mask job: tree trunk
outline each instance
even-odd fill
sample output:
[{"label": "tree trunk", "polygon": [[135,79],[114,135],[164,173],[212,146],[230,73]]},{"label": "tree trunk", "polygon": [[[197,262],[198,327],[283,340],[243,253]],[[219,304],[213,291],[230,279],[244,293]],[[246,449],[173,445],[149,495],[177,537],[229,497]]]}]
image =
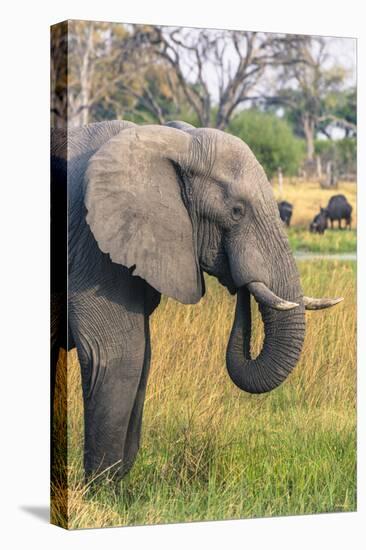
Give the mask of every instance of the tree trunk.
[{"label": "tree trunk", "polygon": [[309,114],[305,113],[303,116],[303,127],[306,141],[307,151],[307,160],[312,162],[314,159],[314,150],[315,152],[314,144],[315,122],[313,118]]},{"label": "tree trunk", "polygon": [[281,167],[278,167],[278,180],[279,192],[282,199],[283,189],[283,176]]},{"label": "tree trunk", "polygon": [[91,96],[91,92],[94,70],[92,57],[94,50],[94,39],[93,35],[94,31],[94,24],[90,23],[87,28],[85,37],[79,37],[79,47],[80,51],[79,55],[80,59],[80,73],[79,77],[80,85],[80,91],[75,97],[69,96],[69,127],[77,127],[85,125],[89,123],[89,117]]},{"label": "tree trunk", "polygon": [[316,163],[317,177],[320,179],[322,176],[322,167],[320,155],[317,155],[316,158]]}]

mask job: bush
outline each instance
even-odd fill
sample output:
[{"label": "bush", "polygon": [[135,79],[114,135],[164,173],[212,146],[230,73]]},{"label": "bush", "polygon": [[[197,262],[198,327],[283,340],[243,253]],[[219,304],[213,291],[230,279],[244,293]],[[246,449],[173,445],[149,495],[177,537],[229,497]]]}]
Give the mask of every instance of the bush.
[{"label": "bush", "polygon": [[293,175],[297,173],[305,155],[305,150],[303,141],[295,137],[288,123],[272,113],[265,113],[254,109],[246,110],[235,116],[229,126],[229,131],[247,143],[263,166],[269,178],[272,178],[280,166],[284,175]]}]

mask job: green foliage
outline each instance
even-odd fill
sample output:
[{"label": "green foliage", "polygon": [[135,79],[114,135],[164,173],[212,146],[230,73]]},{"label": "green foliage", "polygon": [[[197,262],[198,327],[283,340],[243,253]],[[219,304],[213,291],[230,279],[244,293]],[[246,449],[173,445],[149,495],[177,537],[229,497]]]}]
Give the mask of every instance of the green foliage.
[{"label": "green foliage", "polygon": [[294,175],[297,171],[304,157],[304,147],[303,142],[294,136],[288,123],[274,114],[262,112],[254,109],[250,109],[242,112],[233,119],[229,126],[229,131],[242,139],[247,143],[263,166],[269,178],[272,178],[277,171],[280,166],[283,173],[287,175]]},{"label": "green foliage", "polygon": [[291,87],[279,89],[275,104],[280,104],[285,109],[285,114],[292,122],[299,135],[303,135],[305,118],[313,120],[317,131],[327,131],[329,125],[338,125],[332,116],[355,124],[356,97],[354,87],[344,91],[343,87],[346,74],[345,67],[335,65],[329,69],[325,69],[324,64],[325,59],[315,61],[310,65],[305,64],[296,66],[294,77],[297,84],[296,88]]},{"label": "green foliage", "polygon": [[315,152],[320,156],[323,166],[328,161],[333,161],[337,171],[342,174],[345,173],[356,173],[357,169],[357,139],[353,137],[351,138],[346,138],[339,140],[317,140],[315,143]]},{"label": "green foliage", "polygon": [[[356,132],[355,128],[357,121],[356,89],[352,88],[347,90],[331,89],[325,89],[318,92],[300,88],[295,90],[291,89],[283,89],[279,91],[276,103],[268,106],[268,110],[278,109],[278,102],[284,110],[284,117],[291,126],[295,134],[301,138],[305,138],[304,125],[304,121],[306,117],[314,122],[314,133],[321,133],[330,139],[332,129],[336,128],[343,128],[346,137],[355,136]],[[326,85],[331,85],[328,81]]]},{"label": "green foliage", "polygon": [[337,142],[336,143],[337,150],[338,156],[338,160],[341,170],[345,172],[356,172],[357,168],[357,142],[355,138],[346,138]]},{"label": "green foliage", "polygon": [[[356,88],[351,88],[344,91],[333,92],[332,94],[329,94],[328,100],[328,104],[330,104],[331,110],[336,117],[349,123],[356,126],[357,122],[357,95]],[[355,135],[356,131],[354,130],[346,129],[346,136],[349,137],[352,135]]]}]

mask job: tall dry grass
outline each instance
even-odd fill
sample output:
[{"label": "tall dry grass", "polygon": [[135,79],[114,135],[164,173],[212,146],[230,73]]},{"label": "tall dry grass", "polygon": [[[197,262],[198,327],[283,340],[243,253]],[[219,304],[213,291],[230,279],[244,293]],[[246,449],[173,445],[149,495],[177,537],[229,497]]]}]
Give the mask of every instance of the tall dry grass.
[{"label": "tall dry grass", "polygon": [[[356,321],[355,298],[355,263],[313,261],[299,264],[305,292],[312,295],[345,296],[345,302],[328,311],[307,313],[307,333],[301,360],[287,382],[269,394],[254,396],[239,391],[230,381],[225,369],[225,352],[234,312],[235,300],[213,278],[207,278],[207,294],[196,306],[184,306],[166,298],[151,318],[153,356],[145,407],[141,450],[135,465],[117,490],[102,486],[95,494],[82,484],[83,415],[79,371],[75,352],[69,353],[69,361],[60,362],[57,384],[58,398],[61,402],[68,381],[67,435],[68,447],[68,491],[54,487],[52,514],[53,520],[71,528],[140,524],[354,510],[356,505],[355,440]],[[258,350],[262,336],[262,328],[256,311],[253,349]],[[66,421],[56,418],[58,428]]]}]

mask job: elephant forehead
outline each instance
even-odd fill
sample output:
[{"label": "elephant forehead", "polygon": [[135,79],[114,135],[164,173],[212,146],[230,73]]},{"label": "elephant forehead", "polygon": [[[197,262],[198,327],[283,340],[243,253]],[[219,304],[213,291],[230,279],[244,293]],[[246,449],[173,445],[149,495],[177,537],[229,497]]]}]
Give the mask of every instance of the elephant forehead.
[{"label": "elephant forehead", "polygon": [[214,151],[214,160],[213,175],[218,179],[225,179],[229,177],[232,180],[238,180],[245,170],[249,169],[257,163],[255,156],[246,143],[237,137],[222,131],[214,129],[206,129],[197,129],[188,132],[195,138],[194,143],[201,151],[205,151],[209,148],[208,144],[212,144]]},{"label": "elephant forehead", "polygon": [[273,199],[271,188],[264,171],[261,165],[257,161],[255,164],[248,168],[239,170],[235,176],[229,179],[226,185],[228,194],[233,197],[239,200],[241,199],[250,201],[263,200],[266,202]]},{"label": "elephant forehead", "polygon": [[258,162],[256,158],[248,146],[240,140],[231,136],[226,137],[230,139],[225,139],[222,144],[218,144],[217,151],[218,170],[222,171],[222,173],[230,177],[230,180],[239,184],[243,182],[245,175],[257,166]]}]

